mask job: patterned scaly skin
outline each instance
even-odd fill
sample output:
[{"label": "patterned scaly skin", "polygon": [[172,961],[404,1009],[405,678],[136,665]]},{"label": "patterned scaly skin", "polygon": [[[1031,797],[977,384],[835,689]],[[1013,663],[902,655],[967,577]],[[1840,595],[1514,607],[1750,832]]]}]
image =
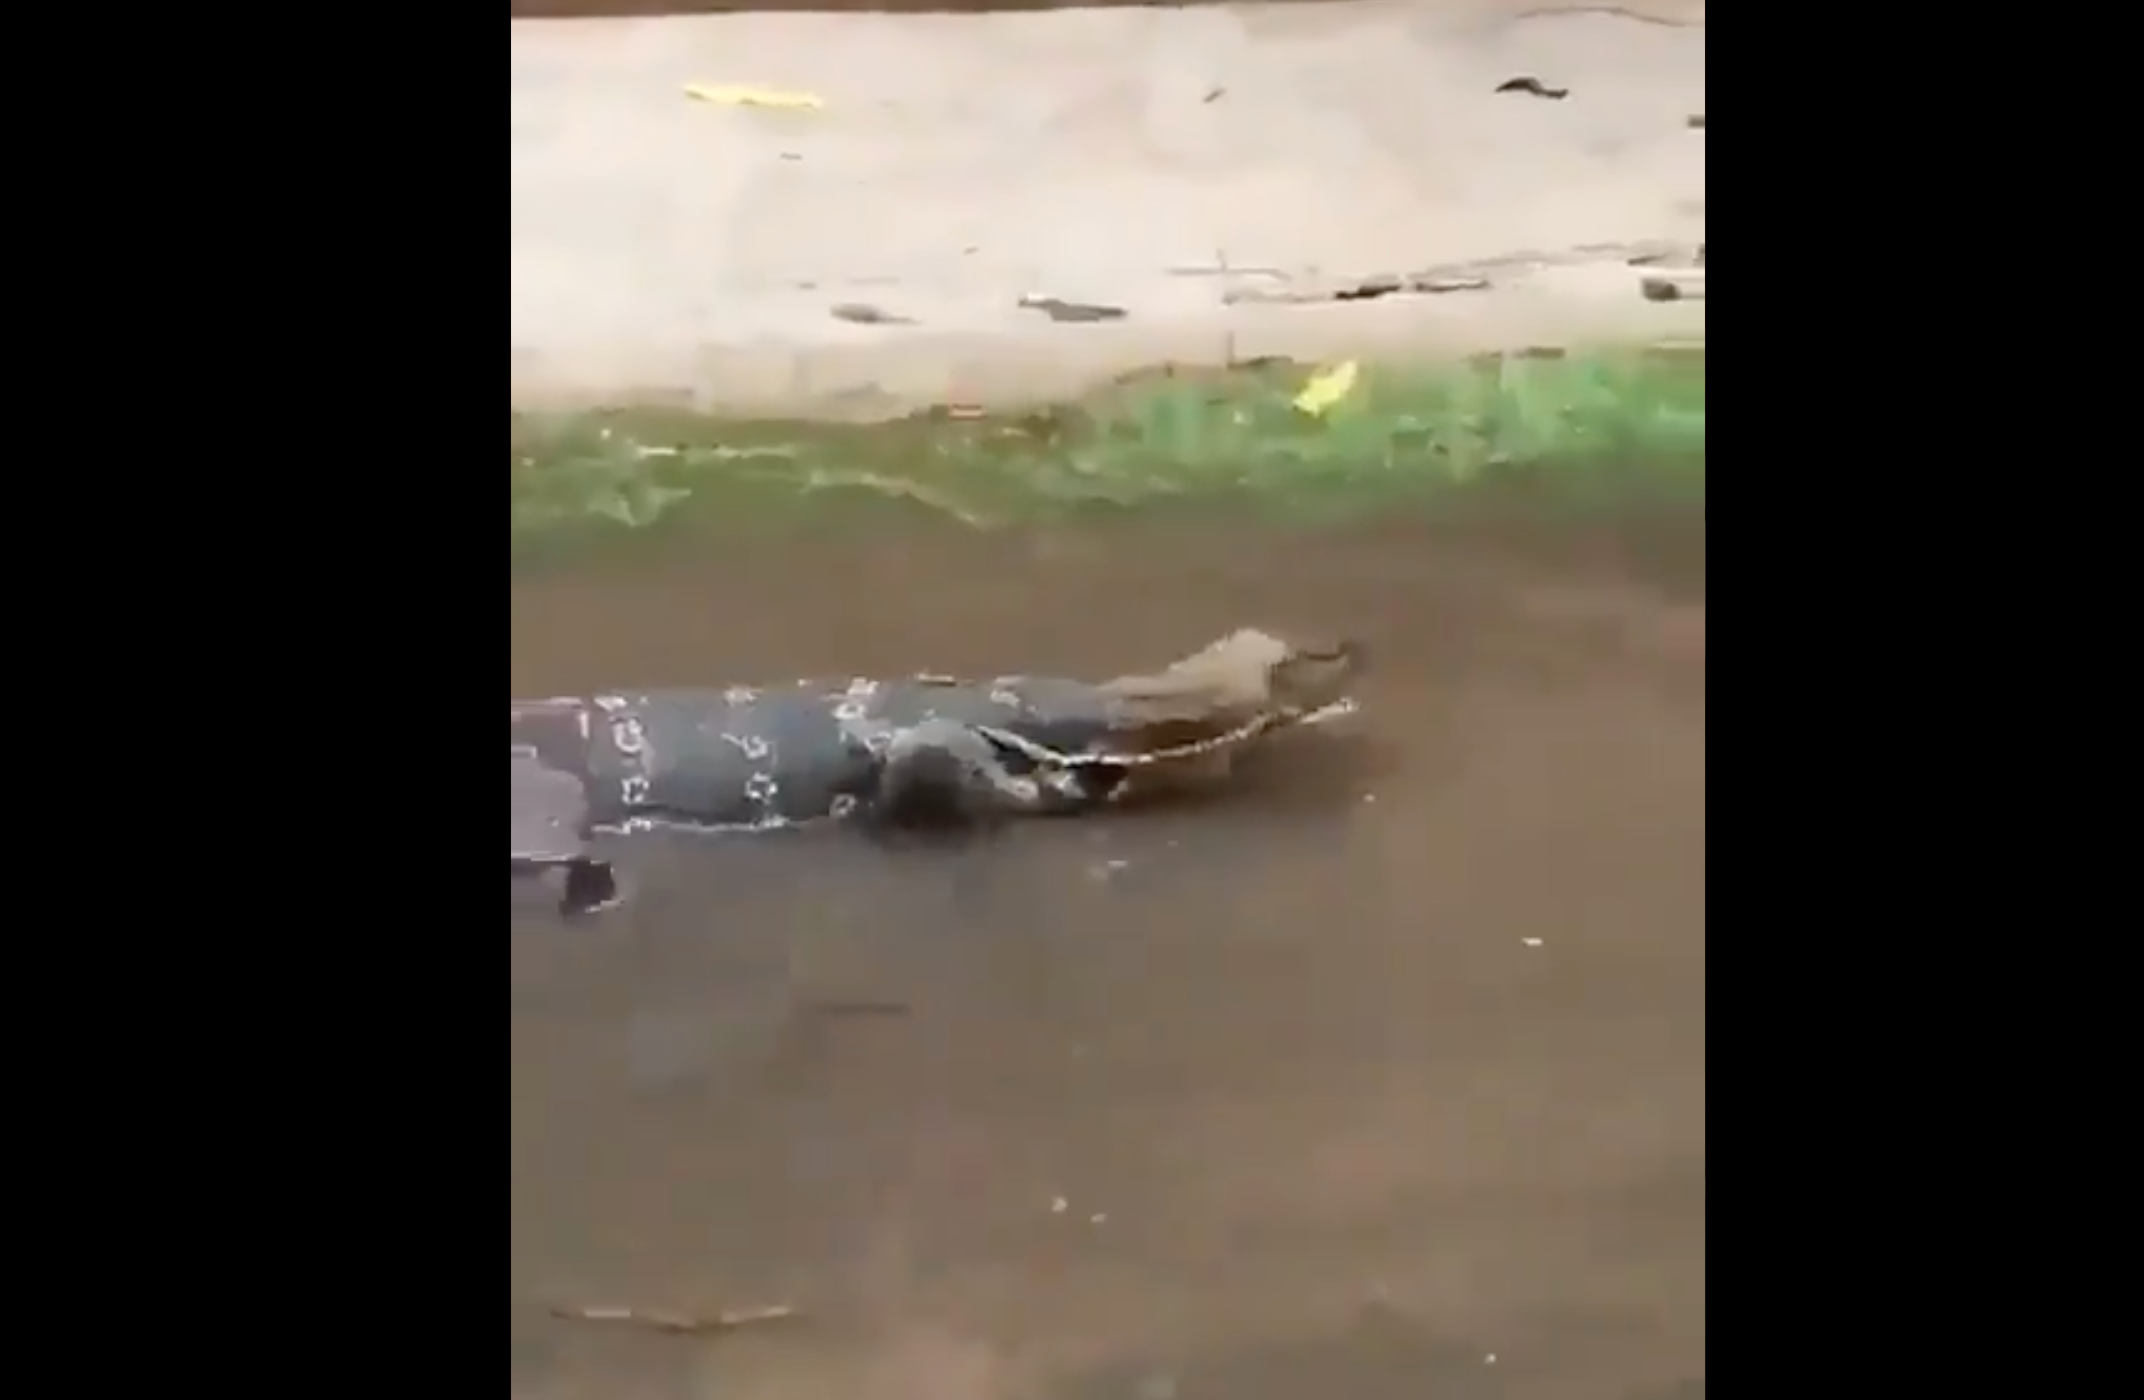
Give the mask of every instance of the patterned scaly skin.
[{"label": "patterned scaly skin", "polygon": [[[699,691],[667,690],[514,703],[509,709],[516,791],[563,810],[577,792],[583,832],[631,833],[664,828],[760,830],[852,816],[875,804],[898,801],[915,786],[955,776],[984,804],[1008,811],[1060,812],[1095,802],[1102,794],[1077,775],[1038,773],[1036,763],[988,738],[989,729],[1005,730],[1044,748],[1077,752],[1106,731],[1109,713],[1105,695],[1083,682],[1026,678],[971,684],[923,676],[898,680]],[[540,864],[545,854],[526,841],[516,856]]]},{"label": "patterned scaly skin", "polygon": [[761,831],[861,816],[898,824],[1016,814],[1072,814],[1201,774],[1226,773],[1231,749],[1334,705],[1361,658],[1351,645],[1312,651],[1246,628],[1165,672],[1100,684],[1032,676],[973,682],[934,676],[705,690],[662,690],[511,703],[512,865],[517,874],[563,866],[569,873],[567,908],[615,898],[610,868],[588,851],[591,837],[663,830]]}]

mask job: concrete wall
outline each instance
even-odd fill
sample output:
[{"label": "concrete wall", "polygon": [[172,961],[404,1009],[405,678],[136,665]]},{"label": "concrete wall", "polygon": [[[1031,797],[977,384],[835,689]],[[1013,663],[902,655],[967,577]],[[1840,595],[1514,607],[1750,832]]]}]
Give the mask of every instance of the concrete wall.
[{"label": "concrete wall", "polygon": [[[1597,338],[1669,339],[1702,334],[1702,304],[1642,300],[1631,255],[1686,255],[1704,240],[1704,135],[1686,122],[1704,109],[1703,5],[1670,0],[1639,6],[1333,0],[1286,7],[1116,8],[1009,14],[754,14],[511,25],[511,389],[516,404],[569,405],[645,399],[868,416],[922,403],[1060,394],[1139,363],[1257,355],[1418,354]],[[1334,304],[1319,299],[1385,274],[1488,280],[1490,288]],[[750,84],[817,95],[819,111],[768,111],[691,100],[692,84]],[[1126,313],[1104,324],[1060,324],[1018,302],[1039,295]],[[1562,101],[1494,90],[1520,74],[1569,91]]]}]

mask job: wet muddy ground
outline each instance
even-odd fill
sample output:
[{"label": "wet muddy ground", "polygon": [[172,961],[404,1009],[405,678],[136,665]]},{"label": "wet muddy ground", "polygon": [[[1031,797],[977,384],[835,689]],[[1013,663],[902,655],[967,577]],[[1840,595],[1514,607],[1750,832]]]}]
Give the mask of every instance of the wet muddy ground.
[{"label": "wet muddy ground", "polygon": [[[1079,534],[992,536],[917,527],[780,550],[743,541],[513,586],[514,693],[894,670],[1116,672],[1167,659],[1239,624],[1362,638],[1377,658],[1352,732],[1303,736],[1214,806],[1101,823],[1030,826],[970,848],[885,851],[860,843],[747,839],[659,848],[637,863],[638,902],[595,927],[566,928],[517,898],[511,931],[510,1376],[514,1396],[637,1400],[1694,1400],[1704,1393],[1705,704],[1701,525],[1640,539],[1597,532],[1469,532],[1394,525],[1308,532],[1152,525]],[[693,1312],[791,1303],[802,1321],[703,1340],[554,1320],[553,1304]]]}]

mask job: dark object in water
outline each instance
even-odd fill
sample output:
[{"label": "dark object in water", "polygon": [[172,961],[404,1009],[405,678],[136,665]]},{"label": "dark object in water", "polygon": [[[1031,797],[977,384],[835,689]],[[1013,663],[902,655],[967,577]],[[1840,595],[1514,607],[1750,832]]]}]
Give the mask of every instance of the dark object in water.
[{"label": "dark object in water", "polygon": [[515,878],[540,878],[554,871],[562,872],[562,890],[557,907],[562,917],[575,918],[599,913],[622,902],[621,886],[612,863],[592,856],[578,856],[559,860],[529,860],[516,857],[510,863],[510,877]]},{"label": "dark object in water", "polygon": [[1504,81],[1493,90],[1497,93],[1520,93],[1548,100],[1564,101],[1569,95],[1569,88],[1550,88],[1537,78],[1530,75],[1521,75]]},{"label": "dark object in water", "polygon": [[620,888],[613,866],[608,861],[586,858],[572,861],[566,866],[564,891],[560,903],[560,912],[569,917],[582,916],[601,912],[619,902]]},{"label": "dark object in water", "polygon": [[566,880],[565,913],[587,913],[618,901],[618,879],[590,842],[654,831],[762,831],[846,818],[900,832],[962,834],[1006,817],[1077,814],[1225,776],[1235,753],[1269,734],[1352,708],[1344,695],[1362,660],[1354,646],[1302,647],[1247,629],[1159,672],[1100,682],[1018,676],[969,681],[939,676],[567,697],[510,704],[512,868],[520,876],[561,870]]}]

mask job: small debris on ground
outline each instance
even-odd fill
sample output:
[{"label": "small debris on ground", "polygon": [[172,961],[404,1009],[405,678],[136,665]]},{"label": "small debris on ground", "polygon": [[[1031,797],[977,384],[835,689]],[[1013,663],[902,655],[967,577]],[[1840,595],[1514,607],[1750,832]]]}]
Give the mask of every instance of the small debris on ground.
[{"label": "small debris on ground", "polygon": [[1706,129],[1706,116],[1702,112],[1686,116],[1686,128],[1701,131]]},{"label": "small debris on ground", "polygon": [[1410,280],[1404,290],[1424,294],[1444,294],[1457,292],[1489,290],[1492,285],[1489,279],[1481,277],[1418,277]]},{"label": "small debris on ground", "polygon": [[1284,277],[1288,275],[1283,269],[1277,267],[1241,266],[1232,264],[1225,249],[1216,249],[1213,262],[1206,265],[1172,266],[1164,270],[1168,276],[1214,276],[1241,275],[1276,277]]},{"label": "small debris on ground", "polygon": [[1359,364],[1349,359],[1313,374],[1292,401],[1292,406],[1298,411],[1309,416],[1321,418],[1335,406],[1347,399],[1356,387],[1359,375]]},{"label": "small debris on ground", "polygon": [[1703,268],[1706,264],[1706,243],[1700,242],[1693,247],[1670,247],[1654,248],[1625,259],[1626,265],[1667,270],[1678,269]]},{"label": "small debris on ground", "polygon": [[724,1311],[701,1315],[620,1307],[571,1306],[559,1305],[548,1310],[558,1320],[587,1324],[617,1326],[675,1335],[707,1336],[802,1318],[800,1311],[788,1306],[774,1306]]},{"label": "small debris on ground", "polygon": [[1223,292],[1223,305],[1256,304],[1279,304],[1298,305],[1355,302],[1409,294],[1432,295],[1489,290],[1493,285],[1488,278],[1476,275],[1428,272],[1401,274],[1383,273],[1337,281],[1329,279],[1310,284],[1269,287],[1239,287]]},{"label": "small debris on ground", "polygon": [[916,319],[895,314],[875,305],[864,303],[841,303],[830,308],[830,314],[836,319],[852,324],[886,326],[911,326],[919,323]]},{"label": "small debris on ground", "polygon": [[688,84],[683,90],[689,99],[717,105],[782,110],[817,111],[825,108],[824,100],[814,93],[735,85]]},{"label": "small debris on ground", "polygon": [[1706,299],[1704,272],[1700,269],[1688,273],[1648,276],[1641,280],[1641,293],[1647,301],[1663,303],[1688,300],[1699,301]]},{"label": "small debris on ground", "polygon": [[1497,93],[1520,93],[1548,100],[1564,100],[1569,96],[1570,88],[1551,88],[1532,75],[1522,75],[1505,80],[1493,90]]},{"label": "small debris on ground", "polygon": [[1019,300],[1018,305],[1023,309],[1039,311],[1057,323],[1092,323],[1125,319],[1129,314],[1125,309],[1109,305],[1069,302],[1056,297],[1028,295]]}]

